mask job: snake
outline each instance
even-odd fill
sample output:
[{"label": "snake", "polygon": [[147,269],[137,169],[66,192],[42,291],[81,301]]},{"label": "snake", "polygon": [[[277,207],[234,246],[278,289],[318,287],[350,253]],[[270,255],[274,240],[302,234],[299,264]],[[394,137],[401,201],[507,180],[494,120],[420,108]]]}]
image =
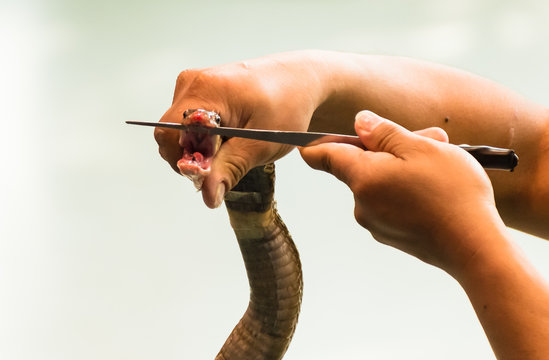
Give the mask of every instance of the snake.
[{"label": "snake", "polygon": [[[290,343],[296,327],[301,306],[303,290],[303,279],[299,253],[286,226],[278,213],[274,196],[275,167],[272,163],[253,168],[229,191],[225,194],[224,200],[231,226],[234,231],[244,262],[250,288],[250,296],[247,310],[232,331],[214,360],[277,360],[282,359]],[[190,179],[199,190],[202,185],[204,178],[210,173],[212,160],[224,140],[220,136],[181,130],[179,144],[182,150],[182,157],[177,163],[180,173]],[[188,109],[183,112],[182,123],[190,128],[194,126],[213,127],[221,125],[221,117],[215,112],[202,109]]]}]

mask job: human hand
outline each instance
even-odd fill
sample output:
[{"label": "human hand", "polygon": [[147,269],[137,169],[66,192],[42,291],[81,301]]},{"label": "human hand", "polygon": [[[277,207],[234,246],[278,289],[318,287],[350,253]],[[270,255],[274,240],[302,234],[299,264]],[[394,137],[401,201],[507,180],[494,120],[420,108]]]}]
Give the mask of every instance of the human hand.
[{"label": "human hand", "polygon": [[[178,77],[172,106],[162,117],[161,122],[181,122],[184,110],[198,108],[217,112],[221,116],[221,125],[232,127],[305,131],[313,114],[320,101],[322,89],[316,73],[313,57],[306,52],[280,54],[262,58],[204,69],[183,71]],[[231,138],[225,141],[213,159],[210,173],[203,178],[202,190],[204,202],[210,207],[216,207],[221,204],[224,193],[232,188],[254,166],[274,161],[289,152],[293,147],[289,146],[237,138]],[[183,154],[179,141],[180,134],[176,130],[157,128],[155,134],[161,156],[179,173],[177,163]]]},{"label": "human hand", "polygon": [[368,229],[377,240],[413,255],[426,262],[453,273],[465,264],[482,246],[480,233],[493,230],[503,226],[496,209],[491,184],[484,170],[473,157],[458,147],[447,143],[447,136],[444,130],[433,128],[413,133],[390,121],[382,118],[371,112],[363,111],[356,116],[355,129],[367,150],[346,144],[331,143],[300,149],[302,157],[311,167],[331,173],[349,186],[355,197],[355,217],[359,224]]}]

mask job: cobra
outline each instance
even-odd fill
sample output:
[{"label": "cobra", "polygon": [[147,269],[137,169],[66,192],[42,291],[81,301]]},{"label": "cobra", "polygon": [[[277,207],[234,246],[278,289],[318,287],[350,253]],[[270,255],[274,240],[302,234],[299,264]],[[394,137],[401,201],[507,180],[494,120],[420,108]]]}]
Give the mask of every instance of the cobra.
[{"label": "cobra", "polygon": [[[271,360],[282,359],[289,345],[295,330],[300,310],[303,287],[301,265],[298,252],[288,230],[277,211],[274,196],[274,182],[275,176],[274,163],[254,168],[230,191],[225,196],[226,208],[242,254],[250,287],[250,300],[246,311],[227,339],[216,357],[216,360]],[[179,143],[184,153],[177,164],[181,174],[191,179],[197,188],[201,187],[203,179],[209,174],[211,162],[222,142],[219,136],[181,131]],[[217,113],[200,109],[191,109],[184,112],[183,121],[184,125],[219,126],[221,119]]]}]

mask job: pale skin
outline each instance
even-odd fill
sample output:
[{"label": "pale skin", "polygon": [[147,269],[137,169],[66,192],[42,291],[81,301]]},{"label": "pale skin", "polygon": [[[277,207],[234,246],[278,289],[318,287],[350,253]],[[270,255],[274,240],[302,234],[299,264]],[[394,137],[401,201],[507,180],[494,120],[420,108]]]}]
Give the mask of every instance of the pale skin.
[{"label": "pale skin", "polygon": [[[379,241],[402,250],[444,270],[458,281],[467,293],[497,357],[503,359],[549,359],[549,291],[547,285],[514,250],[505,225],[549,239],[549,111],[490,81],[455,69],[409,59],[315,51],[302,51],[277,55],[206,69],[186,71],[179,76],[172,105],[161,121],[178,122],[183,111],[188,108],[202,108],[219,112],[224,126],[358,133],[368,151],[347,144],[328,144],[300,149],[302,157],[311,166],[331,173],[348,185],[355,196],[355,218]],[[223,144],[213,163],[211,174],[205,179],[202,192],[205,204],[213,208],[221,203],[222,195],[254,166],[278,159],[290,151],[290,147],[233,138]],[[484,144],[515,149],[521,158],[515,173],[489,171],[488,175],[473,158],[447,141],[452,143]],[[177,133],[158,129],[154,132],[162,155],[174,169],[180,154]],[[406,182],[394,182],[396,172]]]}]

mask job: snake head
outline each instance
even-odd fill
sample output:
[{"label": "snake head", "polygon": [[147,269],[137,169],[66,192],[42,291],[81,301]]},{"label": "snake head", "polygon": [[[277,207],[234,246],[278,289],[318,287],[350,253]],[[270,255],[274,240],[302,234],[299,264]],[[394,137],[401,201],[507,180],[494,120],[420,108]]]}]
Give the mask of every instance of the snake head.
[{"label": "snake head", "polygon": [[[200,190],[205,177],[209,174],[212,161],[221,144],[221,137],[218,135],[212,135],[190,131],[181,130],[180,134],[179,143],[183,154],[177,165],[181,174],[192,180],[196,188]],[[216,112],[199,109],[189,109],[184,111],[182,124],[189,126],[214,127],[218,127],[221,121],[220,117]]]}]

